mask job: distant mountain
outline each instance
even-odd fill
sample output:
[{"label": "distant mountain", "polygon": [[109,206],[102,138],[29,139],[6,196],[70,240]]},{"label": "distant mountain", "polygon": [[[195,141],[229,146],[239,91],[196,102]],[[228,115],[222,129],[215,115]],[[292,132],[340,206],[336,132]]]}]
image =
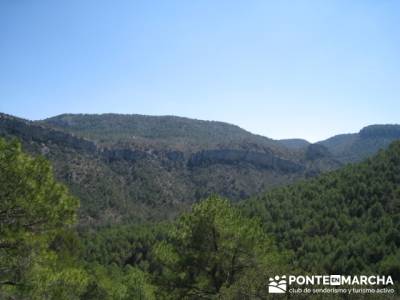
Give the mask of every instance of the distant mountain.
[{"label": "distant mountain", "polygon": [[279,143],[287,148],[292,149],[301,149],[306,147],[311,144],[306,140],[302,139],[282,139],[277,141],[279,142]]},{"label": "distant mountain", "polygon": [[81,223],[134,222],[146,219],[164,219],[169,218],[186,209],[193,203],[211,194],[215,193],[228,197],[233,200],[245,199],[280,185],[284,185],[328,171],[336,169],[343,165],[342,157],[330,150],[330,144],[310,144],[305,141],[278,141],[250,133],[237,126],[221,122],[203,121],[171,116],[156,117],[152,116],[107,114],[101,115],[66,114],[40,121],[30,121],[0,113],[0,136],[20,139],[28,153],[43,155],[52,162],[57,178],[69,186],[72,192],[81,199]]},{"label": "distant mountain", "polygon": [[308,164],[301,153],[292,152],[273,140],[252,134],[236,126],[218,122],[210,122],[174,117],[151,117],[131,115],[65,115],[38,122],[33,122],[0,113],[0,136],[20,139],[25,149],[32,154],[42,154],[52,162],[58,179],[68,185],[73,193],[81,199],[81,222],[133,222],[145,219],[163,219],[171,217],[180,211],[189,207],[192,203],[213,193],[224,195],[234,200],[248,197],[277,185],[285,184],[323,171]]},{"label": "distant mountain", "polygon": [[225,147],[241,149],[245,150],[250,148],[271,151],[277,154],[283,154],[287,150],[274,140],[261,136],[252,134],[237,126],[222,122],[198,120],[181,117],[171,116],[156,116],[134,115],[110,114],[93,115],[83,114],[64,114],[37,122],[38,124],[45,125],[71,133],[75,135],[93,140],[102,145],[118,144],[122,145],[147,146],[151,148],[157,147],[162,149],[166,147],[177,150],[186,151],[211,149]]},{"label": "distant mountain", "polygon": [[360,130],[359,133],[351,134],[341,134],[320,142],[318,144],[325,146],[333,155],[334,158],[343,163],[356,162],[360,161],[376,153],[378,150],[387,148],[391,142],[400,139],[400,125],[371,125]]}]

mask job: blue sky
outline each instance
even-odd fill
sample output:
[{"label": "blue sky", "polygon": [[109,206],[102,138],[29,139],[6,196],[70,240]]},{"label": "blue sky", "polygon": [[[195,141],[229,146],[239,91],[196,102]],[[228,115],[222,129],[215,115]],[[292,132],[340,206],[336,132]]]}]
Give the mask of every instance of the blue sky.
[{"label": "blue sky", "polygon": [[175,115],[234,123],[252,132],[275,138],[300,137],[315,141],[340,133],[357,131],[365,125],[376,123],[400,123],[400,1],[371,1],[367,0],[319,1],[134,1],[73,0],[63,1],[40,0],[1,0],[0,5],[0,111],[31,119],[40,119],[63,113],[134,113],[154,115]]}]

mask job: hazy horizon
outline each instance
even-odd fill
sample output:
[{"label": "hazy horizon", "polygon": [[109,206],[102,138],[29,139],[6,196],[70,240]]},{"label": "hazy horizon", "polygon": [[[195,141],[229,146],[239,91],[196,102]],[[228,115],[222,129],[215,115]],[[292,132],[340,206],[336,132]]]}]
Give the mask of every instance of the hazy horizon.
[{"label": "hazy horizon", "polygon": [[70,1],[63,3],[45,0],[35,2],[3,1],[0,6],[0,111],[20,117],[35,120],[66,113],[114,113],[156,115],[173,115],[204,120],[212,120],[235,124],[248,131],[274,139],[301,138],[314,142],[339,134],[357,132],[366,125],[400,123],[398,96],[400,92],[400,37],[397,32],[400,15],[400,3],[396,1],[281,1],[277,2],[251,1],[233,3],[229,1],[170,2],[122,1],[115,3],[104,1]]}]

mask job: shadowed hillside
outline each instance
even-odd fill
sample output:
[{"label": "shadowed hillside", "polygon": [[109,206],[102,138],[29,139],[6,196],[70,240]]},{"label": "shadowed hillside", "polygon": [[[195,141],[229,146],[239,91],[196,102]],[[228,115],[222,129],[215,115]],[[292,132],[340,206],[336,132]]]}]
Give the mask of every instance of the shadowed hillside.
[{"label": "shadowed hillside", "polygon": [[361,161],[377,152],[378,150],[387,148],[391,142],[400,139],[400,125],[371,125],[360,130],[359,133],[351,134],[344,134],[335,136],[318,143],[326,147],[327,147],[336,159],[344,163]]},{"label": "shadowed hillside", "polygon": [[3,114],[0,114],[0,136],[20,139],[24,147],[31,154],[42,155],[49,159],[54,166],[57,178],[69,186],[73,194],[81,199],[81,221],[85,223],[134,222],[146,219],[167,219],[188,208],[193,203],[214,193],[228,197],[234,201],[250,197],[276,186],[284,185],[340,167],[345,160],[336,152],[331,153],[329,143],[311,144],[296,140],[287,147],[282,142],[252,134],[236,126],[220,122],[202,121],[170,116],[160,117],[109,114],[101,115],[62,115],[42,121],[30,121]]}]

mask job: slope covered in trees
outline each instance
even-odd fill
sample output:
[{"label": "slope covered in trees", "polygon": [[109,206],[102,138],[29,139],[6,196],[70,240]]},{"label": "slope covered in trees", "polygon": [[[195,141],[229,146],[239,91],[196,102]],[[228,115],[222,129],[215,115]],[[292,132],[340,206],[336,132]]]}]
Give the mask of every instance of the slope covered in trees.
[{"label": "slope covered in trees", "polygon": [[397,137],[396,126],[367,127],[357,139],[364,142],[354,142],[350,148],[347,143],[336,146],[335,139],[321,144],[310,144],[302,140],[288,140],[278,141],[252,134],[236,126],[220,122],[203,121],[170,116],[160,117],[110,114],[98,115],[79,115],[65,114],[41,121],[32,122],[0,113],[0,136],[19,139],[25,150],[34,155],[42,155],[52,162],[57,179],[68,186],[72,194],[82,200],[79,214],[80,224],[137,223],[146,220],[162,220],[171,219],[181,212],[186,210],[194,203],[215,193],[235,201],[253,196],[278,186],[290,184],[302,179],[317,176],[321,173],[339,168],[346,162],[371,155]]},{"label": "slope covered in trees", "polygon": [[51,161],[58,179],[69,187],[72,194],[81,199],[80,218],[82,224],[94,224],[140,222],[144,220],[154,220],[169,219],[189,208],[191,204],[214,193],[236,200],[243,199],[276,186],[290,183],[307,176],[313,176],[323,171],[339,166],[330,156],[312,151],[301,153],[287,149],[275,141],[259,136],[254,135],[236,126],[218,122],[210,122],[173,117],[151,117],[131,115],[63,115],[44,122],[33,122],[6,115],[0,113],[0,136],[18,138],[26,151],[34,155],[41,154]]},{"label": "slope covered in trees", "polygon": [[375,273],[392,275],[396,280],[400,280],[400,142],[395,142],[385,151],[379,152],[376,156],[361,163],[347,166],[339,170],[321,176],[317,178],[275,190],[243,204],[249,215],[261,217],[266,231],[272,233],[281,248],[293,251],[293,265],[303,270],[331,274],[364,274]]},{"label": "slope covered in trees", "polygon": [[[150,230],[126,227],[105,229],[87,236],[85,260],[100,263],[107,266],[115,264],[119,266],[133,265],[148,274],[157,298],[178,299],[184,297],[196,299],[218,297],[225,299],[268,299],[265,283],[271,274],[371,274],[390,275],[398,283],[400,272],[399,258],[400,240],[400,142],[396,142],[387,150],[364,162],[348,166],[340,170],[290,186],[273,190],[264,196],[239,204],[243,212],[238,211],[222,199],[212,198],[195,205],[190,213],[185,214],[169,225]],[[380,299],[376,296],[360,295],[351,299]],[[341,296],[325,295],[320,299],[337,299]],[[235,281],[231,283],[232,270],[242,270],[234,275]],[[250,268],[241,268],[242,264]]]},{"label": "slope covered in trees", "polygon": [[221,297],[226,299],[265,293],[265,277],[284,262],[270,238],[264,233],[259,222],[245,217],[226,200],[214,196],[194,206],[192,212],[183,215],[171,224],[124,226],[115,226],[99,230],[86,228],[78,235],[73,227],[78,201],[70,196],[66,188],[55,181],[49,163],[42,158],[33,158],[23,153],[19,143],[0,140],[0,289],[0,299],[52,299],[56,300],[87,299],[164,299]]},{"label": "slope covered in trees", "polygon": [[18,142],[7,142],[0,139],[0,231],[0,299],[127,299],[269,299],[266,283],[270,276],[278,274],[314,273],[319,274],[390,274],[397,283],[400,277],[399,253],[400,241],[400,142],[396,142],[373,158],[295,185],[276,189],[264,196],[247,201],[238,207],[225,199],[214,196],[195,204],[189,212],[183,214],[172,222],[155,224],[117,225],[102,227],[73,227],[78,201],[70,195],[66,188],[55,181],[49,163],[41,157],[33,158],[23,153]]},{"label": "slope covered in trees", "polygon": [[84,244],[82,259],[102,272],[104,278],[91,286],[92,292],[84,299],[99,299],[92,296],[101,293],[111,296],[103,299],[114,299],[103,282],[114,282],[117,286],[120,275],[110,276],[132,267],[148,278],[144,290],[150,289],[156,299],[257,299],[266,297],[268,276],[288,270],[286,253],[278,251],[274,241],[264,232],[259,220],[246,217],[227,200],[214,196],[194,205],[191,212],[183,214],[175,221],[168,224],[132,226],[115,226],[95,231],[80,233]]},{"label": "slope covered in trees", "polygon": [[154,148],[161,147],[165,147],[177,149],[184,151],[189,149],[194,150],[203,150],[216,147],[219,145],[229,145],[232,147],[239,147],[251,143],[271,149],[274,153],[281,153],[285,152],[285,148],[281,147],[276,141],[262,136],[255,135],[235,125],[214,121],[206,121],[173,116],[154,116],[138,115],[108,114],[64,114],[36,122],[39,124],[47,125],[53,128],[60,129],[78,136],[90,139],[100,143],[109,144],[122,143],[127,145],[131,143],[137,146],[140,144],[146,144],[150,145]]}]

